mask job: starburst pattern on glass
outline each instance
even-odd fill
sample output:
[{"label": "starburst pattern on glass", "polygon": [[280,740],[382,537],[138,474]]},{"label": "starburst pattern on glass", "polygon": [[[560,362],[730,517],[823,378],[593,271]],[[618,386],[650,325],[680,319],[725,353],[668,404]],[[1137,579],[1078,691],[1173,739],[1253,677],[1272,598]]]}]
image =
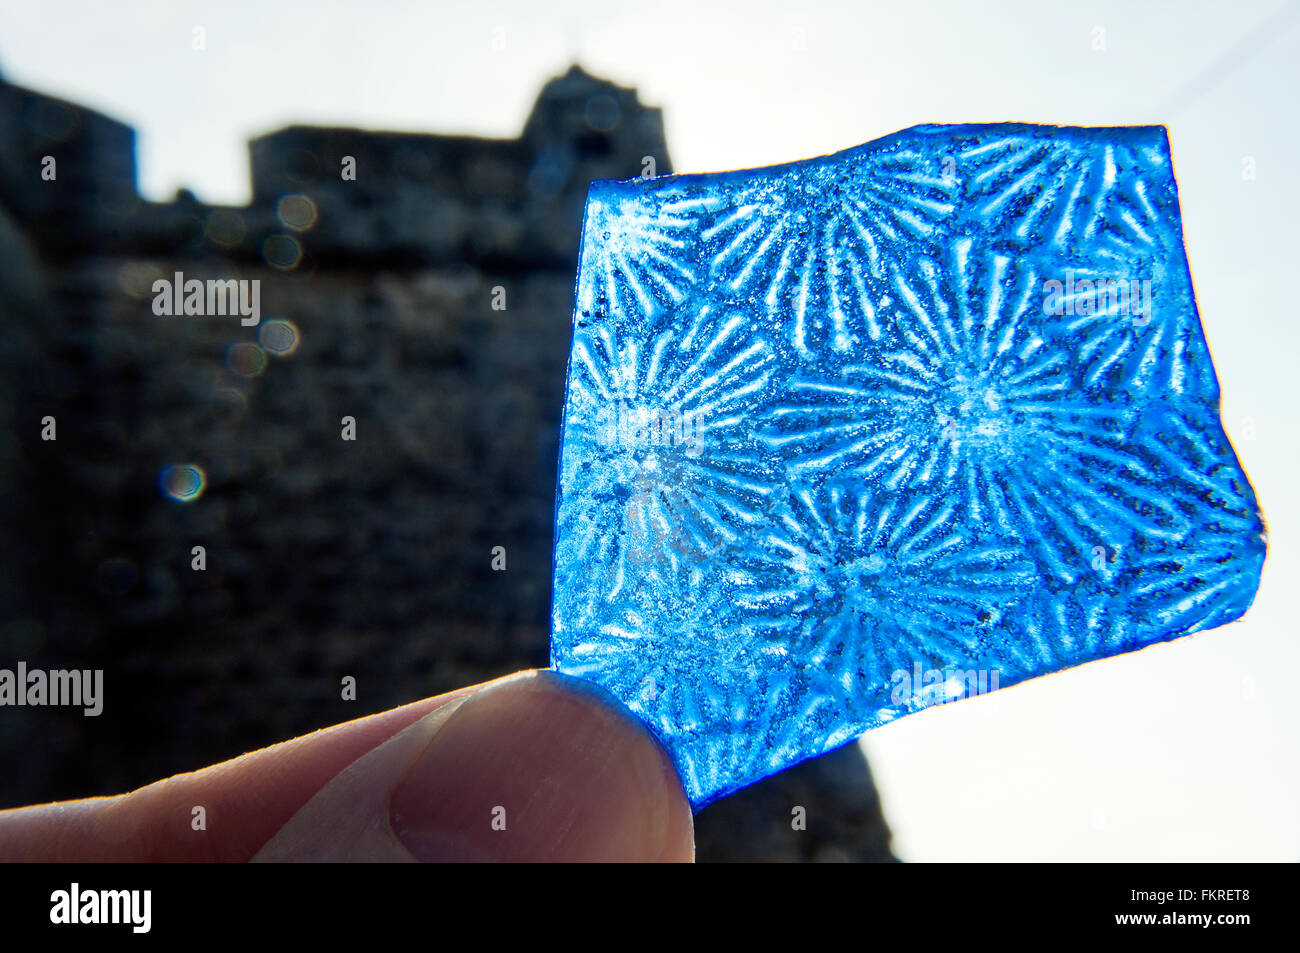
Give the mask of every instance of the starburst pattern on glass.
[{"label": "starburst pattern on glass", "polygon": [[860,338],[878,339],[882,329],[873,309],[885,275],[887,245],[905,237],[930,238],[954,208],[955,181],[931,155],[903,150],[884,154],[861,154],[859,163],[847,164],[828,180],[825,168],[787,169],[756,178],[752,185],[738,192],[701,236],[715,247],[708,266],[729,298],[774,320],[801,358],[814,359],[821,351],[848,352]]},{"label": "starburst pattern on glass", "polygon": [[741,317],[702,307],[694,314],[678,316],[680,323],[641,336],[622,323],[581,320],[575,334],[570,366],[565,427],[565,459],[574,465],[569,501],[590,530],[563,535],[556,541],[557,597],[567,600],[558,618],[569,624],[586,623],[598,607],[612,599],[644,600],[664,591],[697,588],[725,547],[741,544],[752,526],[763,523],[765,503],[774,483],[756,442],[748,436],[747,410],[771,383],[777,361],[771,349]]},{"label": "starburst pattern on glass", "polygon": [[1160,127],[1097,129],[1004,125],[918,127],[836,155],[760,170],[594,184],[588,199],[566,399],[557,506],[552,654],[555,667],[601,684],[643,719],[669,750],[696,807],[910,712],[1226,623],[1243,615],[1254,597],[1266,544],[1255,496],[1218,421],[1219,391],[1193,298],[1166,135]]}]

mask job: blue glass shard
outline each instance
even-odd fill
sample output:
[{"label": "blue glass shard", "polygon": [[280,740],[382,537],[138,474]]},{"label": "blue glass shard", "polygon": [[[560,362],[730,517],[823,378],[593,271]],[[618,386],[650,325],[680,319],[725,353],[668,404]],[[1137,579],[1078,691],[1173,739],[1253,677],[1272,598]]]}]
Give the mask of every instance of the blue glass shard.
[{"label": "blue glass shard", "polygon": [[602,684],[649,725],[672,755],[696,808],[900,715],[1235,620],[1252,602],[1265,553],[1264,527],[1253,492],[1219,423],[1219,389],[1195,306],[1165,129],[974,125],[916,128],[831,156],[758,170],[593,184],[588,196],[567,387],[557,509],[552,655],[555,668]]}]

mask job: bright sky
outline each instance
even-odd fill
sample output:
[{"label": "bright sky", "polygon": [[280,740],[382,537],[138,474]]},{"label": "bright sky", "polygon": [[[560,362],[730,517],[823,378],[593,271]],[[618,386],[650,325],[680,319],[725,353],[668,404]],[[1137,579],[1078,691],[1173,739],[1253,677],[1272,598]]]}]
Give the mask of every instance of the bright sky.
[{"label": "bright sky", "polygon": [[[274,2],[0,0],[0,72],[13,81],[92,106],[138,127],[141,189],[159,199],[185,184],[208,202],[244,202],[248,196],[247,138],[292,122],[507,136],[517,135],[540,84],[577,58],[589,71],[639,89],[644,101],[663,107],[675,171],[695,172],[782,162],[845,148],[917,123],[1015,120],[1081,124],[1164,123],[1170,128],[1196,291],[1224,393],[1224,419],[1270,520],[1271,546],[1262,589],[1248,618],[1231,626],[912,716],[869,734],[864,742],[904,859],[1300,859],[1300,697],[1290,675],[1300,671],[1299,611],[1284,604],[1290,580],[1300,578],[1296,410],[1300,393],[1294,287],[1300,144],[1294,96],[1300,88],[1300,4],[1269,0],[1214,2],[867,2],[659,0],[616,7],[609,2]],[[205,30],[206,50],[192,50],[193,28]],[[1256,179],[1242,179],[1244,158],[1253,156]]]}]

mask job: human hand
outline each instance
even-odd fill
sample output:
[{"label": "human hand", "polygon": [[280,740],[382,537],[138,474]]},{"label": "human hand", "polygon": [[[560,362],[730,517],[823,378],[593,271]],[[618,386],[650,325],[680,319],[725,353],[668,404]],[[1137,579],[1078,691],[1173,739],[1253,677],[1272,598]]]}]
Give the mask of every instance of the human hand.
[{"label": "human hand", "polygon": [[[690,861],[695,857],[691,811],[669,757],[643,726],[584,682],[545,670],[525,672],[314,732],[201,770],[168,778],[127,794],[0,811],[0,861]],[[195,829],[196,808],[202,808],[203,829]]]}]

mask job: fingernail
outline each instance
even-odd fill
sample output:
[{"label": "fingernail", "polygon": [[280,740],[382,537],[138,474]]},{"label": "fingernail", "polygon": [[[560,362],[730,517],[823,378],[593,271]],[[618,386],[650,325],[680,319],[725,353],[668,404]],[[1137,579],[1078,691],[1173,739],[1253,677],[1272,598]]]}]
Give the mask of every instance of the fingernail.
[{"label": "fingernail", "polygon": [[415,860],[394,835],[389,820],[389,804],[392,792],[438,731],[470,695],[443,704],[354,761],[319,790],[253,857],[253,862],[411,862]]},{"label": "fingernail", "polygon": [[443,721],[395,788],[389,804],[391,828],[414,858],[426,861],[648,861],[693,859],[692,815],[670,760],[660,745],[633,716],[586,683],[545,670],[496,683],[473,694]]}]

